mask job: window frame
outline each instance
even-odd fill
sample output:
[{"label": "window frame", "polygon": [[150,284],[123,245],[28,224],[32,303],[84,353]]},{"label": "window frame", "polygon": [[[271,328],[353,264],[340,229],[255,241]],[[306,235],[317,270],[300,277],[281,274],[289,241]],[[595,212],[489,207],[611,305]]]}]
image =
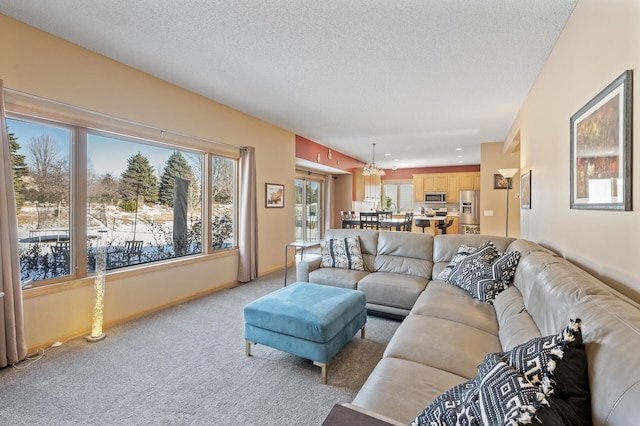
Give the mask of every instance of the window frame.
[{"label": "window frame", "polygon": [[[202,155],[201,187],[202,243],[201,252],[184,256],[170,258],[108,270],[106,274],[116,274],[133,270],[156,268],[166,268],[168,264],[178,262],[191,262],[197,259],[225,256],[238,251],[238,225],[239,149],[230,146],[163,130],[158,131],[161,137],[151,137],[156,130],[143,125],[88,113],[82,110],[74,120],[73,112],[46,112],[36,108],[35,110],[16,104],[6,103],[7,108],[4,119],[17,120],[70,130],[69,163],[69,238],[71,242],[69,275],[32,281],[25,288],[35,288],[66,283],[96,275],[87,271],[87,248],[88,156],[88,138],[89,134],[120,139],[125,141]],[[213,157],[228,159],[234,162],[233,168],[232,247],[212,249],[211,184]],[[94,120],[86,120],[87,113]]]},{"label": "window frame", "polygon": [[[413,181],[405,179],[391,179],[382,181],[383,197],[383,203],[387,196],[386,185],[396,185],[396,197],[391,198],[395,200],[399,200],[400,194],[400,186],[407,185],[411,186],[411,194],[413,187]],[[408,200],[408,204],[413,205],[413,196]],[[396,202],[397,209],[399,209],[398,205],[401,202]],[[413,208],[409,209],[413,211]]]}]

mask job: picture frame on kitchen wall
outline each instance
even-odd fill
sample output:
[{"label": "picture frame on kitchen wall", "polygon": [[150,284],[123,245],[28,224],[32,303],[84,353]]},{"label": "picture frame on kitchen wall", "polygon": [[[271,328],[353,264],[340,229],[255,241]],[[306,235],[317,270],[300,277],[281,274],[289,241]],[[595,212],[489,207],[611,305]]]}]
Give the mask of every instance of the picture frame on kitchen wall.
[{"label": "picture frame on kitchen wall", "polygon": [[531,209],[531,169],[528,172],[521,174],[520,193],[520,197],[521,209]]},{"label": "picture frame on kitchen wall", "polygon": [[284,208],[284,185],[279,184],[265,183],[265,208]]},{"label": "picture frame on kitchen wall", "polygon": [[570,118],[570,209],[618,210],[631,211],[632,177],[631,164],[632,110],[632,70],[627,70],[593,98]]}]

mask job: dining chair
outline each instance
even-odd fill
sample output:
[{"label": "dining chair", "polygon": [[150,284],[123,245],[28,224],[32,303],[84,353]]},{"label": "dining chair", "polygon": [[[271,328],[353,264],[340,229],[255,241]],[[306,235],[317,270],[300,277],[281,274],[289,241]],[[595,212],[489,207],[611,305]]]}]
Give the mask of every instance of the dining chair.
[{"label": "dining chair", "polygon": [[131,259],[136,256],[139,264],[141,262],[141,258],[143,246],[143,241],[137,240],[130,240],[125,242],[125,260],[127,265],[131,265]]},{"label": "dining chair", "polygon": [[[341,221],[352,220],[354,219],[354,216],[351,211],[340,211],[340,213]],[[342,226],[342,228],[354,228],[358,226],[356,226],[351,223],[345,224],[343,221]]]},{"label": "dining chair", "polygon": [[413,217],[414,213],[412,212],[406,212],[405,214],[405,218],[403,227],[403,231],[407,232],[411,232],[412,231]]},{"label": "dining chair", "polygon": [[379,217],[378,212],[360,212],[359,216],[360,218],[360,229],[379,229]]},{"label": "dining chair", "polygon": [[392,229],[392,225],[388,222],[386,222],[392,220],[392,211],[379,211],[378,214],[378,219],[379,223],[378,225],[378,229],[384,229],[388,230]]}]

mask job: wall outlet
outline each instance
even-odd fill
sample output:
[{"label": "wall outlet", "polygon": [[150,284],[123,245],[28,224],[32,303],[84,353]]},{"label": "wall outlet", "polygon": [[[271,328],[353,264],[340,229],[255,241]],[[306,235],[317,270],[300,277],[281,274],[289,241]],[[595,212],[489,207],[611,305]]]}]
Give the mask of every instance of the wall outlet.
[{"label": "wall outlet", "polygon": [[493,210],[484,210],[484,216],[493,216]]}]

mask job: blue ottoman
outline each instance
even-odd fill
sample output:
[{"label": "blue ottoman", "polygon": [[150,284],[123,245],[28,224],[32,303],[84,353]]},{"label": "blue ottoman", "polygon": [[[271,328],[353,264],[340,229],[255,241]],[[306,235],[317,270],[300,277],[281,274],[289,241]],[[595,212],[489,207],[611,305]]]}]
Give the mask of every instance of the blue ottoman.
[{"label": "blue ottoman", "polygon": [[316,366],[320,366],[322,370],[322,383],[327,384],[327,364],[352,338],[360,328],[363,339],[367,317],[364,292],[360,291],[308,283],[298,282],[266,295],[244,306],[246,352],[247,356],[251,356],[250,345],[258,343],[304,358],[312,360]]}]

